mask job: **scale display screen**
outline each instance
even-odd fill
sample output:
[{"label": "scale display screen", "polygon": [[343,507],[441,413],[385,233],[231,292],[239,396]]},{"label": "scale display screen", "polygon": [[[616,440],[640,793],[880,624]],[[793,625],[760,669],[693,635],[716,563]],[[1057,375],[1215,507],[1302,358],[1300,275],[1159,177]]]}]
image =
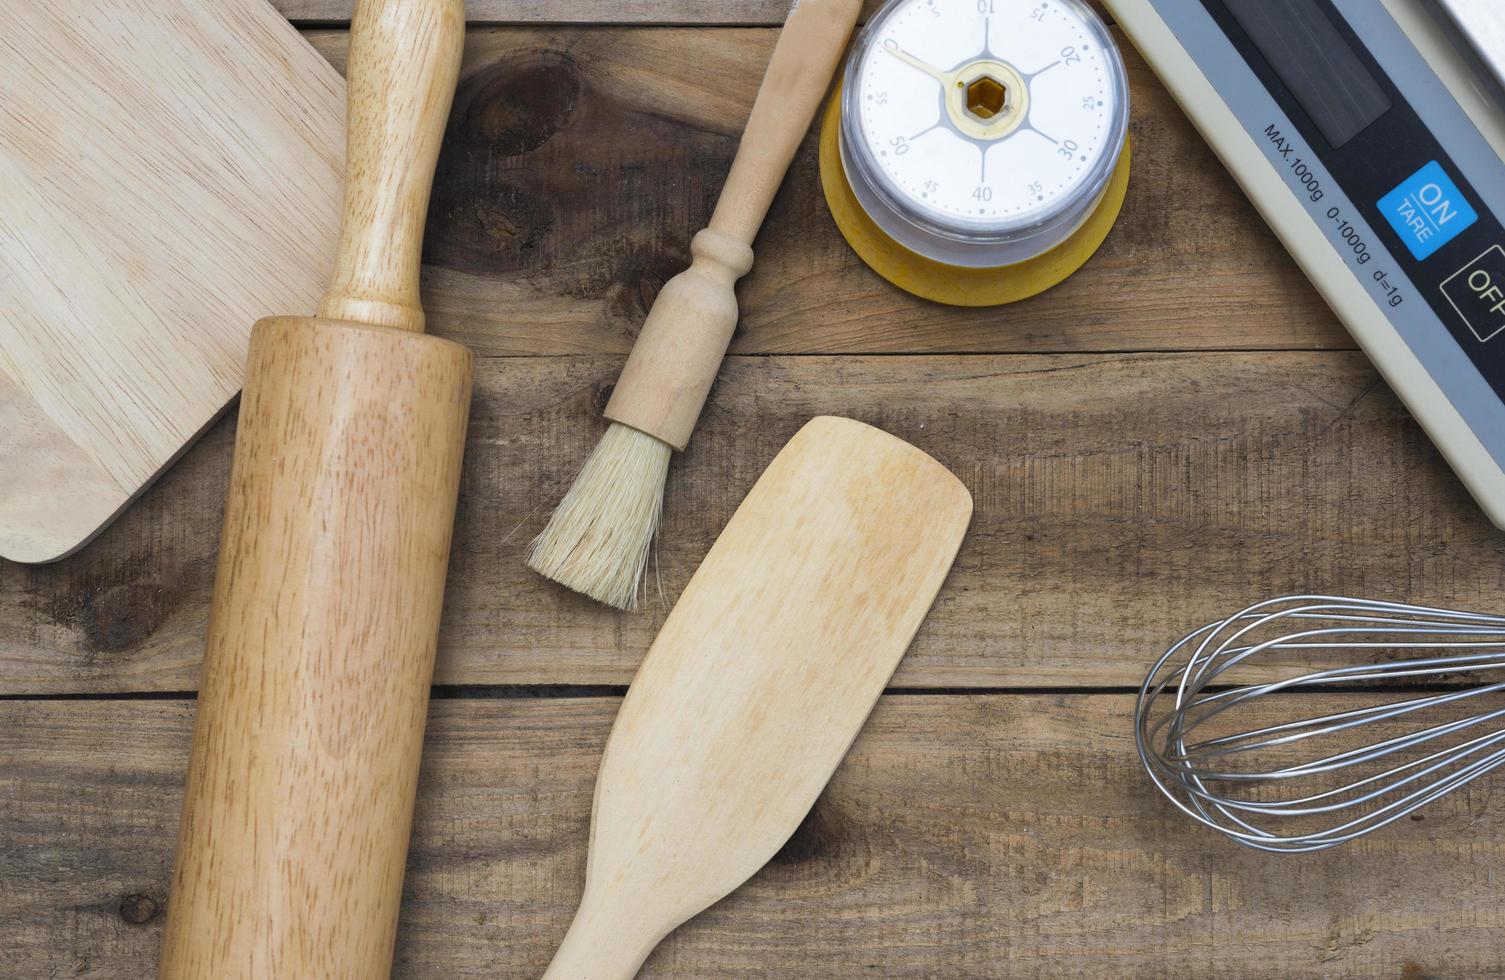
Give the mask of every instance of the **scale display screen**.
[{"label": "scale display screen", "polygon": [[1495,339],[1503,312],[1491,310],[1486,286],[1469,293],[1469,282],[1496,284],[1497,263],[1490,259],[1505,233],[1440,137],[1442,114],[1424,100],[1429,92],[1413,88],[1409,98],[1378,62],[1372,34],[1368,46],[1330,0],[1201,0],[1285,118],[1255,116],[1251,126],[1273,165],[1285,173],[1317,222],[1334,233],[1333,243],[1401,328],[1410,320],[1426,348],[1435,348],[1434,328],[1417,322],[1417,306],[1431,310],[1425,322],[1442,326],[1501,400],[1505,400],[1505,360]]},{"label": "scale display screen", "polygon": [[1340,148],[1388,111],[1392,104],[1382,84],[1366,66],[1315,0],[1262,0],[1258,3],[1232,3],[1226,8],[1332,148]]}]

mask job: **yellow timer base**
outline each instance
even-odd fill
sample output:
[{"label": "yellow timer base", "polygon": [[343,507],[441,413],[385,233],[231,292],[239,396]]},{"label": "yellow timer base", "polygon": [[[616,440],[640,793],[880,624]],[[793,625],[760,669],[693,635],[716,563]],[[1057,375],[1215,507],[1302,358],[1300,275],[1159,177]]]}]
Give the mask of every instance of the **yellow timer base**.
[{"label": "yellow timer base", "polygon": [[839,145],[841,92],[839,84],[828,104],[823,121],[819,151],[820,176],[825,198],[838,228],[860,258],[882,278],[914,295],[943,304],[971,307],[1002,305],[1027,298],[1059,284],[1087,262],[1106,238],[1121,211],[1129,179],[1131,148],[1128,138],[1097,208],[1071,236],[1045,253],[1016,264],[990,268],[974,268],[945,264],[914,253],[885,234],[864,210],[854,194],[843,167]]}]

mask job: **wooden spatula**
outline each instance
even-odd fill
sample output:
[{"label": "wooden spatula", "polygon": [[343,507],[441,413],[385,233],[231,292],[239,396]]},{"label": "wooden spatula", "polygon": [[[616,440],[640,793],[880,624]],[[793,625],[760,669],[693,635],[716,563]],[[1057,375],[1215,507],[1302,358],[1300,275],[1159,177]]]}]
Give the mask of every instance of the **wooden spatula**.
[{"label": "wooden spatula", "polygon": [[632,977],[657,943],[672,929],[729,893],[759,869],[794,832],[853,741],[924,617],[954,560],[972,512],[971,497],[960,482],[935,460],[900,440],[859,422],[826,417],[809,422],[778,455],[734,515],[677,602],[639,669],[611,731],[596,785],[584,898],[545,980],[609,980]]}]

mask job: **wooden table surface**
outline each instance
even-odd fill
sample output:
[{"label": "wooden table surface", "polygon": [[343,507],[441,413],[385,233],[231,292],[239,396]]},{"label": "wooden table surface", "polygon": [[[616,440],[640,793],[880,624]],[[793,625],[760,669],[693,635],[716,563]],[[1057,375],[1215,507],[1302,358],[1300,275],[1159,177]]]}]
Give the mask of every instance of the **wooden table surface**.
[{"label": "wooden table surface", "polygon": [[[1493,976],[1505,971],[1505,915],[1494,872],[1505,857],[1505,805],[1487,780],[1378,835],[1322,856],[1273,858],[1236,848],[1171,812],[1140,771],[1129,732],[1133,693],[1149,661],[1185,630],[1264,596],[1315,590],[1498,610],[1505,606],[1505,545],[1138,57],[1126,49],[1133,92],[1134,172],[1123,218],[1099,254],[1067,284],[1014,307],[963,312],[913,300],[870,274],[837,235],[819,191],[812,136],[778,196],[741,291],[743,323],[692,447],[673,466],[658,567],[669,603],[763,466],[811,414],[845,414],[879,425],[939,457],[971,487],[978,511],[954,571],[898,675],[830,787],[780,855],[744,888],[671,936],[648,962],[644,977]],[[599,410],[657,288],[687,262],[690,235],[706,221],[773,42],[784,0],[473,1],[465,67],[430,216],[425,287],[432,332],[470,344],[481,360],[398,954],[400,977],[537,977],[563,933],[582,885],[593,772],[616,706],[666,607],[618,615],[545,582],[523,568],[522,553],[600,432]],[[160,934],[234,424],[224,420],[101,538],[65,563],[0,568],[0,973],[20,977],[140,977],[152,971]],[[343,66],[350,0],[282,0],[321,52]]]}]

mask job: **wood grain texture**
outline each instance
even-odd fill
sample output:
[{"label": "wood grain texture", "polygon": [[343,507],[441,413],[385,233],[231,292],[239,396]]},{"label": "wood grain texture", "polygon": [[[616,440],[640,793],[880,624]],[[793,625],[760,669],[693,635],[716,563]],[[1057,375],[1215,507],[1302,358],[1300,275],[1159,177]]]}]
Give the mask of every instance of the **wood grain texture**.
[{"label": "wood grain texture", "polygon": [[[599,409],[621,363],[615,358],[483,359],[479,364],[437,677],[442,684],[627,683],[671,603],[756,477],[791,435],[814,414],[845,414],[877,425],[939,458],[972,491],[978,511],[954,572],[895,680],[896,685],[1137,685],[1151,657],[1190,628],[1272,594],[1333,591],[1489,610],[1505,609],[1505,536],[1491,527],[1361,354],[1296,352],[1039,356],[730,358],[693,444],[671,469],[664,532],[644,611],[617,614],[541,579],[522,564],[526,547],[599,433]],[[0,565],[0,692],[191,690],[201,649],[231,430],[222,424],[91,549],[56,568]]]},{"label": "wood grain texture", "polygon": [[59,556],[89,539],[130,501],[119,482],[100,462],[69,435],[25,387],[0,371],[0,482],[0,546],[10,560],[40,560]]},{"label": "wood grain texture", "polygon": [[[1127,695],[885,697],[810,815],[771,863],[740,890],[672,935],[645,965],[644,978],[945,977],[1345,978],[1408,977],[1485,978],[1505,973],[1498,867],[1505,858],[1505,798],[1486,780],[1353,847],[1308,857],[1271,857],[1244,850],[1190,824],[1153,791],[1133,754]],[[397,955],[397,978],[538,977],[563,931],[582,883],[592,783],[617,700],[436,701],[432,706]],[[191,704],[161,701],[0,703],[0,919],[6,922],[7,969],[17,976],[138,977],[159,943],[171,832],[188,745]]]},{"label": "wood grain texture", "polygon": [[932,458],[890,435],[849,419],[820,417],[802,427],[758,479],[700,565],[648,651],[613,725],[594,793],[588,876],[580,906],[544,980],[629,980],[668,932],[738,887],[769,860],[799,825],[845,754],[906,650],[952,565],[973,509],[965,488]]},{"label": "wood grain texture", "polygon": [[[664,281],[689,265],[691,237],[709,220],[777,35],[774,29],[476,28],[468,36],[465,64],[436,184],[425,254],[425,291],[430,331],[462,342],[480,354],[628,353]],[[974,352],[1306,348],[1353,348],[1351,340],[1139,57],[1125,47],[1133,100],[1134,174],[1120,221],[1092,262],[1067,282],[1033,299],[999,309],[963,310],[927,303],[884,283],[852,253],[832,223],[819,186],[813,131],[797,156],[755,245],[759,261],[738,286],[740,319],[732,353]],[[309,37],[336,65],[344,64],[344,32],[315,30]]]},{"label": "wood grain texture", "polygon": [[771,55],[709,224],[691,239],[691,266],[667,281],[651,307],[604,415],[684,451],[737,325],[738,311],[735,284],[753,264],[752,244],[831,83],[859,11],[859,0],[808,0],[793,8]]},{"label": "wood grain texture", "polygon": [[[467,0],[467,18],[472,24],[499,23],[544,23],[592,25],[617,24],[775,26],[785,22],[791,0],[605,0],[552,0],[544,5],[532,0]],[[355,0],[272,0],[279,10],[295,22],[308,25],[348,23]],[[864,0],[862,14],[864,20],[883,5],[884,0]],[[1087,0],[1111,24],[1112,20],[1101,0]]]},{"label": "wood grain texture", "polygon": [[280,310],[310,312],[328,272],[336,225],[344,98],[339,77],[264,0],[166,3],[143,0],[81,0],[67,4],[4,0],[0,57],[7,69],[0,115],[0,423],[7,474],[0,480],[0,554],[13,560],[50,561],[76,548],[132,498],[221,412],[240,387],[247,335],[254,320]]},{"label": "wood grain texture", "polygon": [[[734,354],[1026,353],[1024,357],[731,357],[691,450],[676,465],[660,572],[670,602],[764,464],[809,415],[830,411],[869,420],[940,456],[976,495],[973,534],[896,681],[904,685],[1135,685],[1152,656],[1187,628],[1263,594],[1316,588],[1505,609],[1505,547],[1361,355],[1344,332],[1135,53],[1125,47],[1133,94],[1134,176],[1123,218],[1097,257],[1061,288],[1003,310],[953,310],[912,299],[868,273],[833,229],[818,188],[813,137],[801,149],[757,243],[759,264],[738,288],[743,314]],[[1156,796],[1133,759],[1127,696],[958,694],[884,697],[848,760],[792,839],[748,885],[673,935],[647,964],[646,977],[1486,977],[1504,974],[1497,876],[1505,815],[1488,779],[1388,832],[1326,855],[1284,860],[1244,852],[1190,825]],[[786,0],[469,0],[471,21],[534,21],[533,27],[473,29],[432,205],[423,285],[430,330],[492,354],[589,356],[482,361],[437,676],[445,684],[627,683],[665,610],[623,617],[549,585],[523,569],[522,551],[599,433],[599,413],[649,306],[709,216],[776,34],[772,29],[609,28],[615,22],[778,25]],[[566,928],[584,878],[591,789],[616,700],[514,699],[481,687],[432,705],[397,956],[397,977],[538,977]],[[0,910],[7,970],[19,976],[140,977],[158,950],[192,714],[188,701],[0,701]],[[234,421],[225,420],[90,548],[55,567],[0,566],[0,694],[192,690],[204,639]],[[284,14],[329,25],[348,21],[352,0],[276,0]],[[338,69],[346,61],[346,32],[319,28],[305,34]]]},{"label": "wood grain texture", "polygon": [[348,60],[349,109],[343,213],[335,266],[317,312],[317,317],[424,332],[425,318],[420,299],[421,249],[438,157],[457,84],[464,39],[464,0],[412,0],[403,4],[365,1],[352,28],[351,54]]},{"label": "wood grain texture", "polygon": [[[473,23],[570,23],[586,25],[639,23],[654,24],[707,24],[745,26],[775,26],[784,22],[790,7],[790,0],[606,0],[551,0],[546,5],[530,0],[467,0],[467,19]],[[349,20],[354,0],[272,0],[288,18],[301,23],[341,23]],[[881,6],[882,0],[863,0],[864,16]]]},{"label": "wood grain texture", "polygon": [[470,354],[458,345],[395,328],[290,317],[263,320],[254,330],[201,683],[198,717],[160,975],[164,980],[240,976],[376,977],[389,968],[453,523],[469,397]]},{"label": "wood grain texture", "polygon": [[252,332],[164,939],[158,975],[162,980],[276,976],[362,979],[390,973],[470,403],[472,354],[458,344],[424,335],[418,292],[420,245],[435,163],[459,69],[465,24],[462,0],[363,0],[353,24],[344,205],[337,259],[317,315],[264,318]]}]

